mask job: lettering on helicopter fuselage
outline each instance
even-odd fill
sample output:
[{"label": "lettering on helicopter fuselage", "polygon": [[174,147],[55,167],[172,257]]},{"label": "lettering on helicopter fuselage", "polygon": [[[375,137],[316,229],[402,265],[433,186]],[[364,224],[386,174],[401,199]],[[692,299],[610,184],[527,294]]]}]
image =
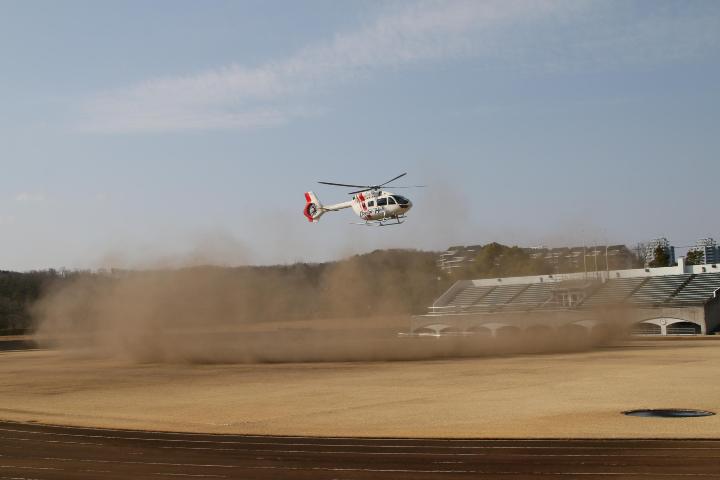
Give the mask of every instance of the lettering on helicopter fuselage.
[{"label": "lettering on helicopter fuselage", "polygon": [[371,208],[366,211],[368,212],[364,212],[364,217],[379,216],[383,216],[384,212],[383,208]]}]

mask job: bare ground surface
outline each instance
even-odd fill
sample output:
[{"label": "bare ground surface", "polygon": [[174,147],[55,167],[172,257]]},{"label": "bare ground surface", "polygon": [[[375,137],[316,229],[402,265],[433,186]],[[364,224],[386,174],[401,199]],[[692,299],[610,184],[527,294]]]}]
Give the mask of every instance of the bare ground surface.
[{"label": "bare ground surface", "polygon": [[139,364],[50,350],[0,350],[0,415],[1,419],[84,426],[190,432],[292,435],[396,437],[547,438],[716,438],[720,436],[720,416],[689,419],[659,419],[626,417],[619,412],[639,408],[694,408],[720,412],[720,384],[717,380],[720,361],[720,343],[714,338],[664,339],[648,338],[579,353],[571,353],[416,361],[378,362],[243,364]]}]

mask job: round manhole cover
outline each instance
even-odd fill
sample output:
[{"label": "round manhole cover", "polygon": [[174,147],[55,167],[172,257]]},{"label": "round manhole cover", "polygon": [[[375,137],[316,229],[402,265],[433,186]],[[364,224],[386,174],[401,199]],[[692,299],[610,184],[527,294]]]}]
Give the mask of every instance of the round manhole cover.
[{"label": "round manhole cover", "polygon": [[640,409],[636,410],[632,410],[621,412],[627,416],[645,417],[680,418],[695,417],[699,417],[715,415],[715,413],[709,411],[689,409]]}]

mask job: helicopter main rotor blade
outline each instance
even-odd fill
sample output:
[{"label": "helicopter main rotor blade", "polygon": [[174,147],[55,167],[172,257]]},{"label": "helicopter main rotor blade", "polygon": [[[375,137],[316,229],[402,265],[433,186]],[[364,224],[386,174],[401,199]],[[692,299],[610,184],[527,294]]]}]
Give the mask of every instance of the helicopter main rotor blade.
[{"label": "helicopter main rotor blade", "polygon": [[375,189],[373,188],[375,187],[367,186],[369,187],[364,187],[363,189],[355,191],[349,192],[347,193],[350,195],[351,195],[367,191]]},{"label": "helicopter main rotor blade", "polygon": [[424,185],[404,186],[398,186],[386,185],[385,188],[391,188],[395,189],[399,188],[403,189],[410,188],[426,188],[427,186],[428,185]]},{"label": "helicopter main rotor blade", "polygon": [[[351,195],[359,193],[370,190],[377,190],[402,177],[408,174],[405,172],[379,185],[364,185],[344,184],[332,182],[328,182],[320,181],[318,183],[326,185],[346,187],[356,188],[360,188],[361,190],[354,191],[347,193]],[[413,187],[392,187],[395,188],[415,188]],[[419,187],[425,187],[423,186],[416,186]]]},{"label": "helicopter main rotor blade", "polygon": [[356,185],[346,184],[335,183],[331,182],[327,182],[319,181],[318,183],[327,185],[338,186],[346,187],[359,188],[371,188],[371,186]]},{"label": "helicopter main rotor blade", "polygon": [[389,180],[378,186],[379,187],[385,186],[386,185],[408,174],[405,172]]}]

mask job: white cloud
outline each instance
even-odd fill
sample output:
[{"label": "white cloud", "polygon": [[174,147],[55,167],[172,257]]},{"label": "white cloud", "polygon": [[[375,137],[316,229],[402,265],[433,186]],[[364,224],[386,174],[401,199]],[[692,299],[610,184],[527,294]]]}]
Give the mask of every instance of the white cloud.
[{"label": "white cloud", "polygon": [[255,67],[232,65],[191,76],[153,79],[130,88],[95,94],[83,104],[84,118],[80,127],[86,131],[115,132],[221,129],[240,129],[281,125],[294,118],[315,114],[315,110],[297,106],[299,96],[355,77],[381,67],[396,67],[419,61],[460,54],[474,48],[463,35],[470,29],[491,28],[551,12],[562,4],[543,0],[531,2],[512,0],[493,0],[480,3],[480,1],[422,2],[381,16],[373,23],[356,31],[336,35],[331,41],[302,49],[291,57]]},{"label": "white cloud", "polygon": [[319,109],[304,107],[306,96],[381,69],[394,68],[451,57],[479,56],[535,68],[557,68],[558,64],[573,62],[583,63],[634,62],[665,55],[670,47],[673,54],[688,56],[718,39],[716,18],[691,17],[674,20],[671,14],[637,17],[636,13],[626,14],[625,22],[617,22],[612,8],[585,0],[458,0],[449,2],[418,2],[384,13],[367,25],[354,31],[338,34],[331,40],[301,49],[290,57],[252,67],[235,64],[193,75],[152,79],[136,86],[92,95],[82,105],[81,130],[95,132],[150,132],[270,127],[282,125],[295,118],[316,114]]},{"label": "white cloud", "polygon": [[37,203],[45,201],[45,196],[43,193],[31,192],[21,192],[16,195],[15,199],[17,202],[30,203]]}]

